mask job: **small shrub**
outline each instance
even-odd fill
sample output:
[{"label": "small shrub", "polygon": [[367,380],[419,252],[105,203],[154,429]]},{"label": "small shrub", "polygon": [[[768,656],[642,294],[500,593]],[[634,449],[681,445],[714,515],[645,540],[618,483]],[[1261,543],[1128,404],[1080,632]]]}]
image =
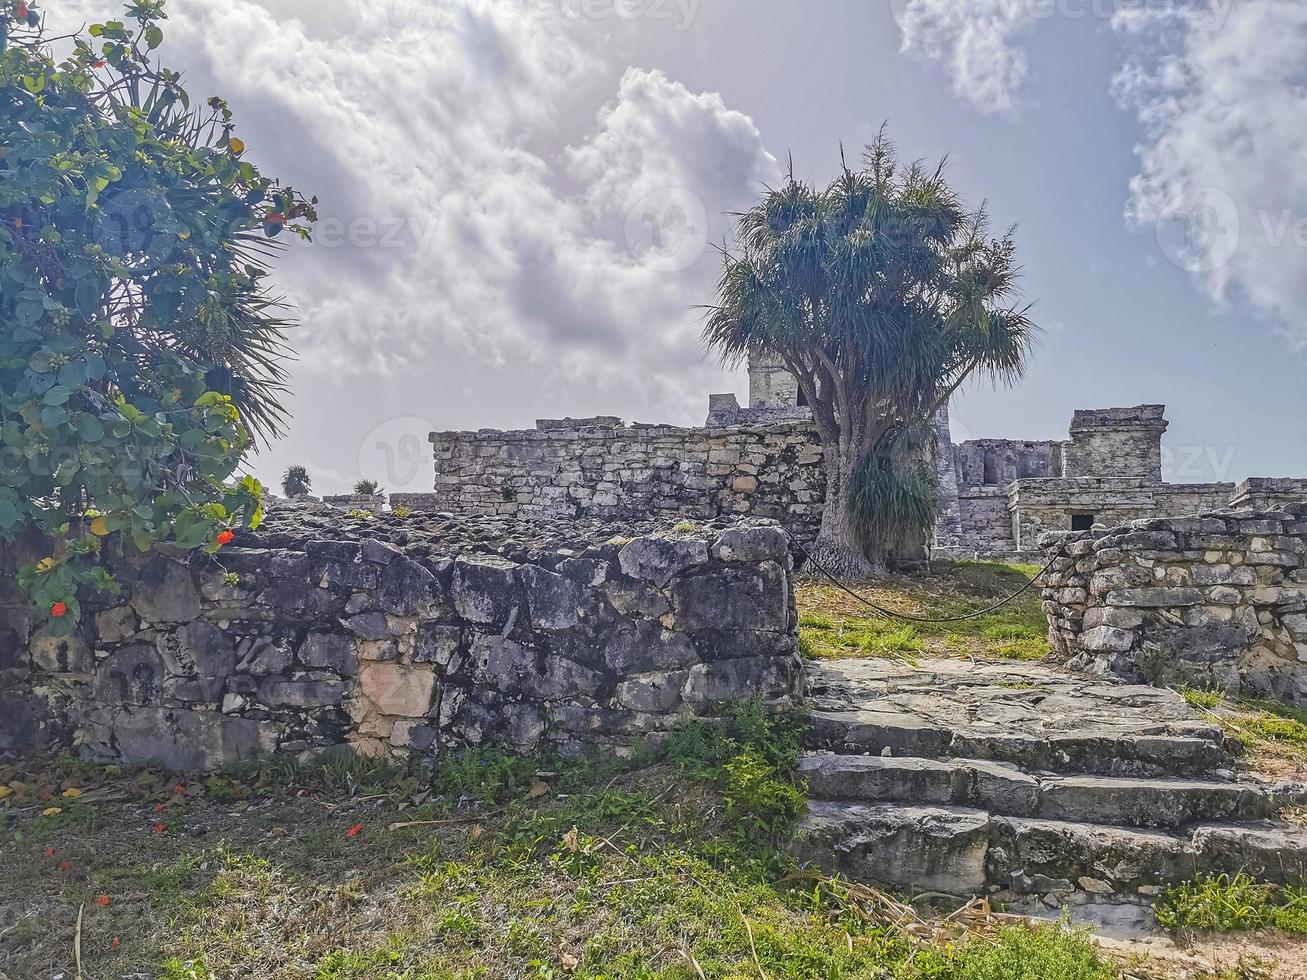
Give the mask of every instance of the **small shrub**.
[{"label": "small shrub", "polygon": [[413,513],[413,509],[406,505],[401,504],[392,508],[392,516],[401,519],[408,519]]},{"label": "small shrub", "polygon": [[353,487],[353,493],[358,495],[375,496],[383,493],[378,481],[373,480],[363,479],[355,483]]},{"label": "small shrub", "polygon": [[1181,692],[1184,699],[1191,706],[1203,710],[1210,710],[1215,708],[1223,701],[1221,692],[1185,688]]},{"label": "small shrub", "polygon": [[1169,889],[1160,897],[1155,909],[1156,921],[1165,928],[1227,932],[1272,927],[1307,936],[1307,884],[1280,886],[1258,882],[1246,873],[1241,872],[1232,877],[1228,875],[1200,875],[1192,881]]},{"label": "small shrub", "polygon": [[1011,927],[1001,930],[993,940],[975,939],[962,946],[954,956],[954,962],[941,975],[953,980],[1114,980],[1119,974],[1099,953],[1088,933],[1061,925],[1038,928]]}]

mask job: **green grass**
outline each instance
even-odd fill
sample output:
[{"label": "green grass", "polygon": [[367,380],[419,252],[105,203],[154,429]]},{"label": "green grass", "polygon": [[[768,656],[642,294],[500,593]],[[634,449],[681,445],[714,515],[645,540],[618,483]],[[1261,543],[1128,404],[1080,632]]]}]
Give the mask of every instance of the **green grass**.
[{"label": "green grass", "polygon": [[[315,764],[278,762],[185,782],[187,793],[175,794],[176,778],[158,773],[79,769],[89,799],[47,819],[34,815],[23,795],[0,836],[0,914],[15,924],[0,940],[9,976],[75,975],[71,940],[80,907],[84,976],[138,975],[183,980],[252,976],[274,980],[442,980],[573,977],[583,980],[691,980],[706,978],[969,980],[1008,978],[1095,980],[1116,975],[1085,936],[1058,927],[1005,929],[994,936],[926,945],[853,900],[780,882],[793,867],[783,848],[805,800],[791,776],[802,734],[795,718],[769,719],[754,702],[739,707],[725,724],[688,723],[657,752],[629,761],[523,759],[485,751],[442,760],[430,771],[404,770],[334,754]],[[36,786],[61,784],[68,762],[46,765],[25,778]]]},{"label": "green grass", "polygon": [[[926,653],[1032,661],[1041,660],[1050,653],[1047,624],[1036,587],[1010,603],[978,617],[946,623],[923,623],[882,616],[829,584],[802,582],[798,588],[800,644],[802,654],[814,660],[853,657],[898,657],[911,660],[914,655]],[[943,564],[929,579],[892,577],[855,589],[883,607],[932,620],[975,613],[1017,590],[1040,570],[1038,566],[994,562],[962,561]]]},{"label": "green grass", "polygon": [[1255,768],[1281,775],[1307,775],[1307,711],[1275,700],[1232,695],[1218,691],[1183,688],[1181,694],[1189,704],[1203,712],[1243,746]]},{"label": "green grass", "polygon": [[1214,876],[1200,875],[1192,881],[1165,891],[1154,908],[1159,925],[1171,930],[1195,930],[1225,932],[1272,928],[1299,935],[1307,935],[1307,884],[1278,886],[1258,882],[1244,872],[1231,877],[1223,874]]}]

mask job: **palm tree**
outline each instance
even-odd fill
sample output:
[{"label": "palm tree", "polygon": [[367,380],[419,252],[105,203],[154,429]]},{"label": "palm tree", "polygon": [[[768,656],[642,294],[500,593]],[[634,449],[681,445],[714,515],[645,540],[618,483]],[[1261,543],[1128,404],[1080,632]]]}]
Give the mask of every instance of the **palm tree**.
[{"label": "palm tree", "polygon": [[293,498],[308,495],[311,490],[311,479],[305,467],[301,465],[296,464],[290,466],[283,475],[281,483],[284,494],[289,498]]},{"label": "palm tree", "polygon": [[358,495],[373,496],[383,493],[378,481],[365,479],[356,482],[353,487],[353,493]]},{"label": "palm tree", "polygon": [[1018,275],[1012,232],[992,239],[983,207],[969,212],[944,177],[945,161],[932,170],[916,163],[901,169],[883,129],[856,170],[841,162],[840,174],[823,190],[789,177],[737,220],[737,253],[725,249],[717,304],[708,308],[704,339],[726,362],[737,363],[752,353],[777,354],[799,382],[825,449],[826,497],[813,557],[840,575],[863,576],[884,570],[888,554],[905,539],[923,540],[935,513],[934,480],[927,462],[931,449],[930,420],[962,382],[977,372],[1008,384],[1022,375],[1036,331],[1025,306],[1013,305]]}]

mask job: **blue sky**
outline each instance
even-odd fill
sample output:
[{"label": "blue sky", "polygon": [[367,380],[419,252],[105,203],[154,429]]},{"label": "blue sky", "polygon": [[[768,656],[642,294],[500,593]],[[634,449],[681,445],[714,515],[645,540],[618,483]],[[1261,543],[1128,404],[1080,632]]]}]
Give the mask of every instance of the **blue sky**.
[{"label": "blue sky", "polygon": [[[822,182],[833,174],[841,141],[852,157],[885,120],[905,157],[950,157],[953,181],[971,202],[987,199],[996,225],[1016,224],[1027,296],[1047,330],[1025,381],[1010,391],[971,387],[955,405],[955,436],[1064,437],[1073,409],[1166,402],[1170,476],[1176,482],[1307,472],[1307,5],[1298,0],[474,0],[172,0],[166,61],[186,71],[194,94],[229,96],[252,159],[323,202],[318,244],[287,256],[277,281],[301,311],[291,433],[255,461],[256,473],[271,484],[289,462],[305,463],[327,493],[370,475],[392,489],[428,487],[431,469],[423,436],[430,428],[529,427],[536,417],[616,414],[631,420],[700,424],[709,391],[746,389],[699,350],[697,304],[710,302],[717,264],[709,243],[729,234],[725,212],[747,206],[791,152],[798,175]],[[57,17],[103,19],[115,9],[110,0],[62,2]]]}]

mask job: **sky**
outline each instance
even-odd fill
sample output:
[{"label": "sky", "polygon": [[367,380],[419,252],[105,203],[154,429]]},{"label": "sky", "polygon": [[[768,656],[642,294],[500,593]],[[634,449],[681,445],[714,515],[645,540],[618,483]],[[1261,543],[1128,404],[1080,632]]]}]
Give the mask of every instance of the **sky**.
[{"label": "sky", "polygon": [[[535,418],[613,414],[630,421],[703,424],[709,391],[747,392],[743,371],[723,368],[699,343],[703,304],[711,303],[733,212],[749,207],[792,159],[796,176],[823,184],[836,174],[841,146],[853,160],[884,122],[905,159],[949,159],[950,178],[969,203],[987,203],[996,228],[1015,225],[1025,294],[1043,331],[1026,377],[1012,389],[970,384],[952,405],[954,437],[1065,438],[1072,410],[1160,402],[1169,406],[1163,475],[1174,483],[1307,474],[1307,2],[1293,0],[170,0],[164,62],[184,72],[192,95],[228,97],[250,160],[322,203],[314,243],[285,253],[274,281],[298,312],[289,433],[253,459],[253,471],[273,488],[288,464],[305,464],[319,493],[341,492],[365,476],[392,490],[429,490],[433,475],[429,430],[532,427]],[[47,0],[43,8],[58,26],[108,19],[120,10],[112,0]]]}]

